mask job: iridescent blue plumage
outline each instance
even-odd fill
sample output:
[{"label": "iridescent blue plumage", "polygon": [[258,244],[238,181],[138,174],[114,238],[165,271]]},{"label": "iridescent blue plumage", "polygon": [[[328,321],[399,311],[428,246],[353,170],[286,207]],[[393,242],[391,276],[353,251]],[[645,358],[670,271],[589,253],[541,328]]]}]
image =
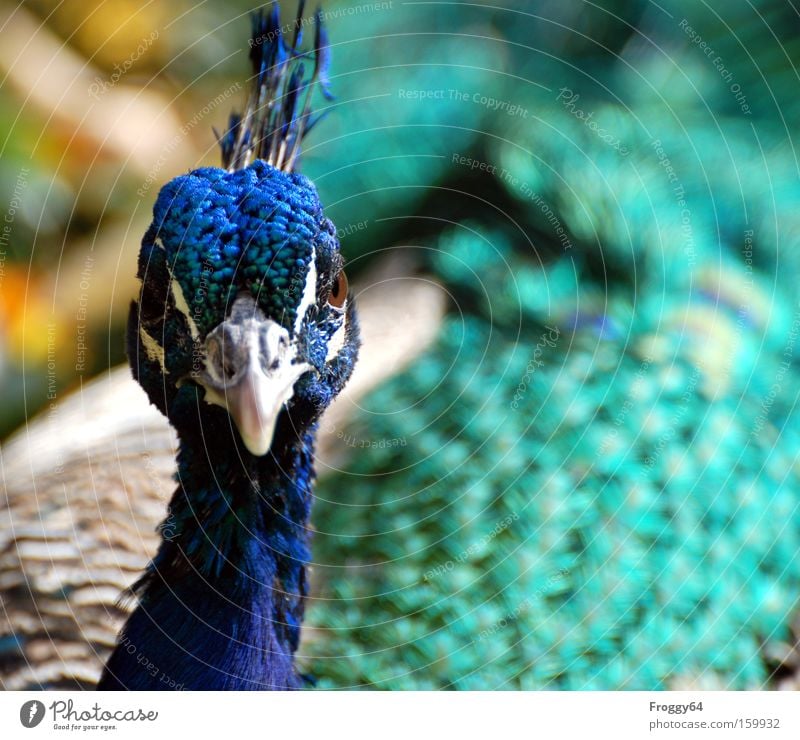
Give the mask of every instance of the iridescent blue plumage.
[{"label": "iridescent blue plumage", "polygon": [[169,262],[188,302],[201,295],[194,317],[200,331],[210,331],[225,306],[239,290],[249,289],[263,307],[289,326],[293,325],[306,270],[311,259],[313,246],[327,261],[338,248],[332,225],[322,216],[322,208],[314,187],[304,175],[282,172],[258,160],[247,168],[229,173],[216,168],[204,168],[174,179],[161,190],[154,209],[154,221]]},{"label": "iridescent blue plumage", "polygon": [[[179,433],[178,485],[161,528],[163,542],[146,572],[131,589],[139,603],[124,628],[98,687],[102,689],[250,689],[297,688],[302,682],[294,668],[307,588],[305,566],[310,558],[308,524],[312,495],[314,434],[319,417],[348,379],[357,356],[358,330],[353,302],[348,296],[335,229],[324,213],[312,182],[291,170],[306,125],[311,81],[304,80],[301,66],[285,73],[300,56],[300,15],[291,47],[284,43],[275,9],[255,17],[253,41],[256,82],[241,123],[221,141],[225,169],[202,168],[175,179],[163,188],[155,204],[153,223],[144,238],[139,261],[140,299],[132,305],[127,333],[133,375]],[[265,91],[289,90],[289,99],[278,105]],[[318,13],[316,56],[320,60],[321,17]],[[297,114],[300,94],[305,93],[304,113]],[[275,120],[282,122],[278,132],[266,129]],[[259,158],[264,157],[282,165],[284,171]]]}]

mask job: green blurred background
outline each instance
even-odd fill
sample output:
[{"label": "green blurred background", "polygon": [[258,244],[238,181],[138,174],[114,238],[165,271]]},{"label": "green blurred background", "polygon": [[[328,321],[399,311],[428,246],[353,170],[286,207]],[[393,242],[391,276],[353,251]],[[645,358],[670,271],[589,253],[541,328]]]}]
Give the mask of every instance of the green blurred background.
[{"label": "green blurred background", "polygon": [[[721,189],[741,204],[752,195],[772,204],[756,228],[777,229],[776,208],[791,207],[797,175],[795,152],[800,21],[791,3],[734,1],[715,8],[691,0],[654,4],[641,0],[592,4],[581,2],[473,3],[343,3],[328,0],[323,4],[333,47],[333,101],[329,115],[307,142],[303,170],[315,180],[330,215],[339,228],[354,278],[387,246],[433,244],[447,221],[469,221],[510,232],[509,249],[533,246],[544,263],[569,239],[590,275],[602,273],[624,283],[647,250],[652,233],[626,233],[620,253],[583,225],[604,221],[610,233],[627,229],[608,203],[610,191],[670,187],[651,146],[654,139],[668,140],[670,155],[693,193],[693,226],[719,234],[742,225],[719,205]],[[49,393],[66,391],[111,365],[123,362],[123,325],[134,285],[135,256],[159,186],[187,169],[219,162],[212,126],[223,128],[230,108],[241,106],[245,93],[250,0],[149,2],[124,0],[0,2],[0,375],[4,402],[0,407],[0,435],[4,436],[46,405]],[[503,167],[558,203],[566,237],[515,182],[485,169]],[[649,157],[651,168],[617,182],[621,147]],[[575,110],[588,111],[617,144],[604,144]],[[761,268],[774,275],[778,255],[761,255]],[[760,160],[768,163],[768,177],[752,175]],[[635,223],[635,199],[630,198],[624,216]],[[780,267],[793,275],[795,255]],[[296,5],[287,3],[283,10],[291,18]]]}]

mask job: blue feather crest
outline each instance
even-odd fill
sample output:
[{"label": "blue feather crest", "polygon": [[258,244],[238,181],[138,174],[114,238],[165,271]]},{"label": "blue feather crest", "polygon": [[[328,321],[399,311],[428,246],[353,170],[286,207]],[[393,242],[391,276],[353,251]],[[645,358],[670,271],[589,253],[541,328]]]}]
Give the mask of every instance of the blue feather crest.
[{"label": "blue feather crest", "polygon": [[[232,112],[225,135],[217,135],[222,154],[223,167],[230,171],[246,168],[254,159],[262,159],[275,168],[288,172],[293,171],[298,160],[302,140],[322,116],[314,115],[311,108],[311,98],[317,83],[326,100],[332,100],[329,76],[331,53],[322,13],[319,8],[313,16],[314,32],[313,48],[304,52],[300,50],[303,40],[303,26],[310,21],[304,18],[305,0],[299,0],[297,15],[293,23],[281,26],[278,3],[274,1],[266,13],[262,8],[252,14],[252,35],[250,41],[250,59],[253,71],[251,86],[244,113]],[[311,72],[307,77],[303,60],[311,63]],[[291,32],[291,43],[286,38]]]}]

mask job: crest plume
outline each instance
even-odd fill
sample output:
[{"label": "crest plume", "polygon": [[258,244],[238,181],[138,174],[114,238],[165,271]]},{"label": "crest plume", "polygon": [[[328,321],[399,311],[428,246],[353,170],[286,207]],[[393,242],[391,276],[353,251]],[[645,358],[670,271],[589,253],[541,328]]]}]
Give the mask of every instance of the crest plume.
[{"label": "crest plume", "polygon": [[[262,159],[275,168],[288,172],[293,171],[299,156],[302,139],[322,116],[314,115],[311,106],[311,98],[317,83],[326,99],[333,99],[329,86],[330,49],[321,10],[317,9],[312,20],[304,18],[305,0],[300,0],[295,21],[281,26],[278,2],[273,2],[268,11],[260,9],[252,14],[252,35],[250,41],[250,57],[253,74],[244,113],[231,112],[227,132],[220,139],[223,167],[230,171],[244,168],[255,159]],[[312,23],[314,32],[313,47],[306,51],[301,51],[304,27]]]}]

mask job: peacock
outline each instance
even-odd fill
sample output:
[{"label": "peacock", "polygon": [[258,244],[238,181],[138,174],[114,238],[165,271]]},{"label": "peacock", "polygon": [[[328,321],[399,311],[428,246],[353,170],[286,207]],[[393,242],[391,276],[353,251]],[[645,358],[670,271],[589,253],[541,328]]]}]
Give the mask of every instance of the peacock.
[{"label": "peacock", "polygon": [[[315,126],[310,98],[317,87],[327,96],[329,49],[321,12],[315,14],[313,50],[301,51],[305,21],[301,1],[291,40],[283,34],[277,7],[254,14],[250,56],[254,72],[245,113],[233,115],[220,141],[223,168],[199,168],[170,182],[160,191],[139,257],[140,296],[131,306],[128,327],[128,353],[134,378],[177,433],[177,487],[159,529],[161,542],[145,572],[127,591],[138,602],[127,619],[98,684],[98,689],[290,689],[304,684],[294,665],[308,589],[307,565],[315,431],[321,415],[349,379],[357,357],[359,342],[358,320],[334,226],[325,216],[313,184],[294,170],[303,137]],[[304,63],[311,59],[314,67],[306,77]]]},{"label": "peacock", "polygon": [[[359,104],[330,106],[329,139],[304,149],[305,167],[339,225],[360,222],[356,194],[369,198],[375,222],[348,244],[349,265],[393,239],[394,275],[361,278],[382,305],[398,272],[410,281],[382,320],[416,308],[422,297],[409,288],[423,283],[447,300],[445,312],[425,311],[403,362],[335,421],[319,415],[371,348],[365,331],[361,360],[353,371],[358,322],[367,323],[367,301],[350,296],[335,379],[316,385],[313,370],[298,379],[274,430],[247,425],[233,383],[238,364],[191,373],[197,338],[230,340],[273,318],[291,335],[309,269],[287,264],[273,293],[251,282],[238,304],[226,261],[250,226],[202,219],[210,194],[239,208],[256,193],[292,193],[292,207],[262,229],[283,240],[294,223],[335,244],[309,182],[272,165],[293,160],[296,129],[248,162],[247,112],[221,138],[225,169],[203,170],[172,182],[157,199],[153,229],[144,237],[140,306],[129,332],[134,371],[155,407],[168,414],[182,447],[177,458],[180,488],[158,530],[158,553],[134,589],[140,604],[129,617],[115,587],[141,565],[141,554],[96,565],[98,588],[71,560],[69,575],[37,570],[49,535],[31,525],[3,546],[3,601],[10,604],[1,660],[9,687],[91,685],[110,649],[109,628],[128,618],[101,680],[101,688],[672,689],[796,686],[800,547],[796,256],[798,173],[792,136],[782,121],[795,107],[791,66],[772,55],[760,26],[746,20],[757,12],[773,29],[792,29],[791,11],[765,3],[736,12],[750,49],[763,49],[751,66],[736,56],[736,43],[690,3],[674,2],[668,11],[634,2],[613,9],[567,3],[527,10],[462,4],[421,16],[418,7],[361,17],[362,27],[345,45],[365,44],[351,71],[338,79],[346,99]],[[108,553],[121,553],[163,516],[163,507],[137,491],[165,487],[175,438],[156,417],[142,410],[112,460],[133,493],[108,518]],[[311,458],[279,460],[303,492],[269,499],[266,447],[299,444],[309,451],[311,427],[336,441],[318,455],[311,552],[308,550]],[[315,309],[337,315],[339,247],[330,249],[331,263],[318,263],[316,305],[308,304],[317,324],[298,356],[324,363],[338,329],[316,319]],[[265,634],[232,618],[230,604],[249,603],[252,592],[237,589],[242,573],[253,575],[259,598],[276,607]],[[48,562],[74,556],[89,533],[73,526],[59,486],[49,502],[64,552],[55,546]],[[173,268],[169,240],[188,229],[190,246],[219,234],[221,271],[203,271],[203,258],[181,249]],[[233,490],[211,502],[201,471],[224,470],[224,478],[256,495],[241,502]],[[748,112],[729,81],[710,69],[696,39],[725,59],[740,90],[748,91]],[[328,92],[324,31],[318,24],[318,84]],[[198,578],[174,580],[185,552],[202,564]],[[240,537],[253,527],[273,556],[253,553]],[[192,614],[229,616],[209,637]],[[266,493],[275,530],[247,505]],[[43,475],[13,491],[7,519]],[[471,43],[469,60],[455,67],[448,62],[458,44]],[[120,396],[120,386],[96,386],[90,398]],[[317,119],[293,107],[292,123],[310,127]],[[34,589],[5,562],[37,575]],[[205,665],[190,655],[201,639]],[[157,279],[171,268],[185,280]],[[295,42],[273,52],[294,57]],[[3,447],[21,453],[22,437]],[[199,289],[204,298],[199,313],[192,302]],[[219,594],[202,584],[224,582]]]},{"label": "peacock", "polygon": [[234,114],[221,140],[223,168],[204,168],[174,179],[162,189],[155,204],[153,223],[144,238],[139,263],[140,299],[131,306],[127,346],[134,376],[178,433],[177,488],[161,527],[162,543],[144,575],[130,588],[137,601],[97,686],[102,690],[166,688],[248,690],[299,688],[303,682],[294,665],[308,590],[309,533],[315,428],[322,414],[350,377],[359,346],[358,322],[333,224],[326,218],[312,183],[293,171],[303,136],[314,126],[309,102],[315,85],[327,92],[328,45],[321,12],[316,13],[312,73],[304,77],[302,44],[303,5],[301,1],[292,39],[285,42],[277,7],[254,15],[251,55],[254,69],[251,95],[243,115]]}]

